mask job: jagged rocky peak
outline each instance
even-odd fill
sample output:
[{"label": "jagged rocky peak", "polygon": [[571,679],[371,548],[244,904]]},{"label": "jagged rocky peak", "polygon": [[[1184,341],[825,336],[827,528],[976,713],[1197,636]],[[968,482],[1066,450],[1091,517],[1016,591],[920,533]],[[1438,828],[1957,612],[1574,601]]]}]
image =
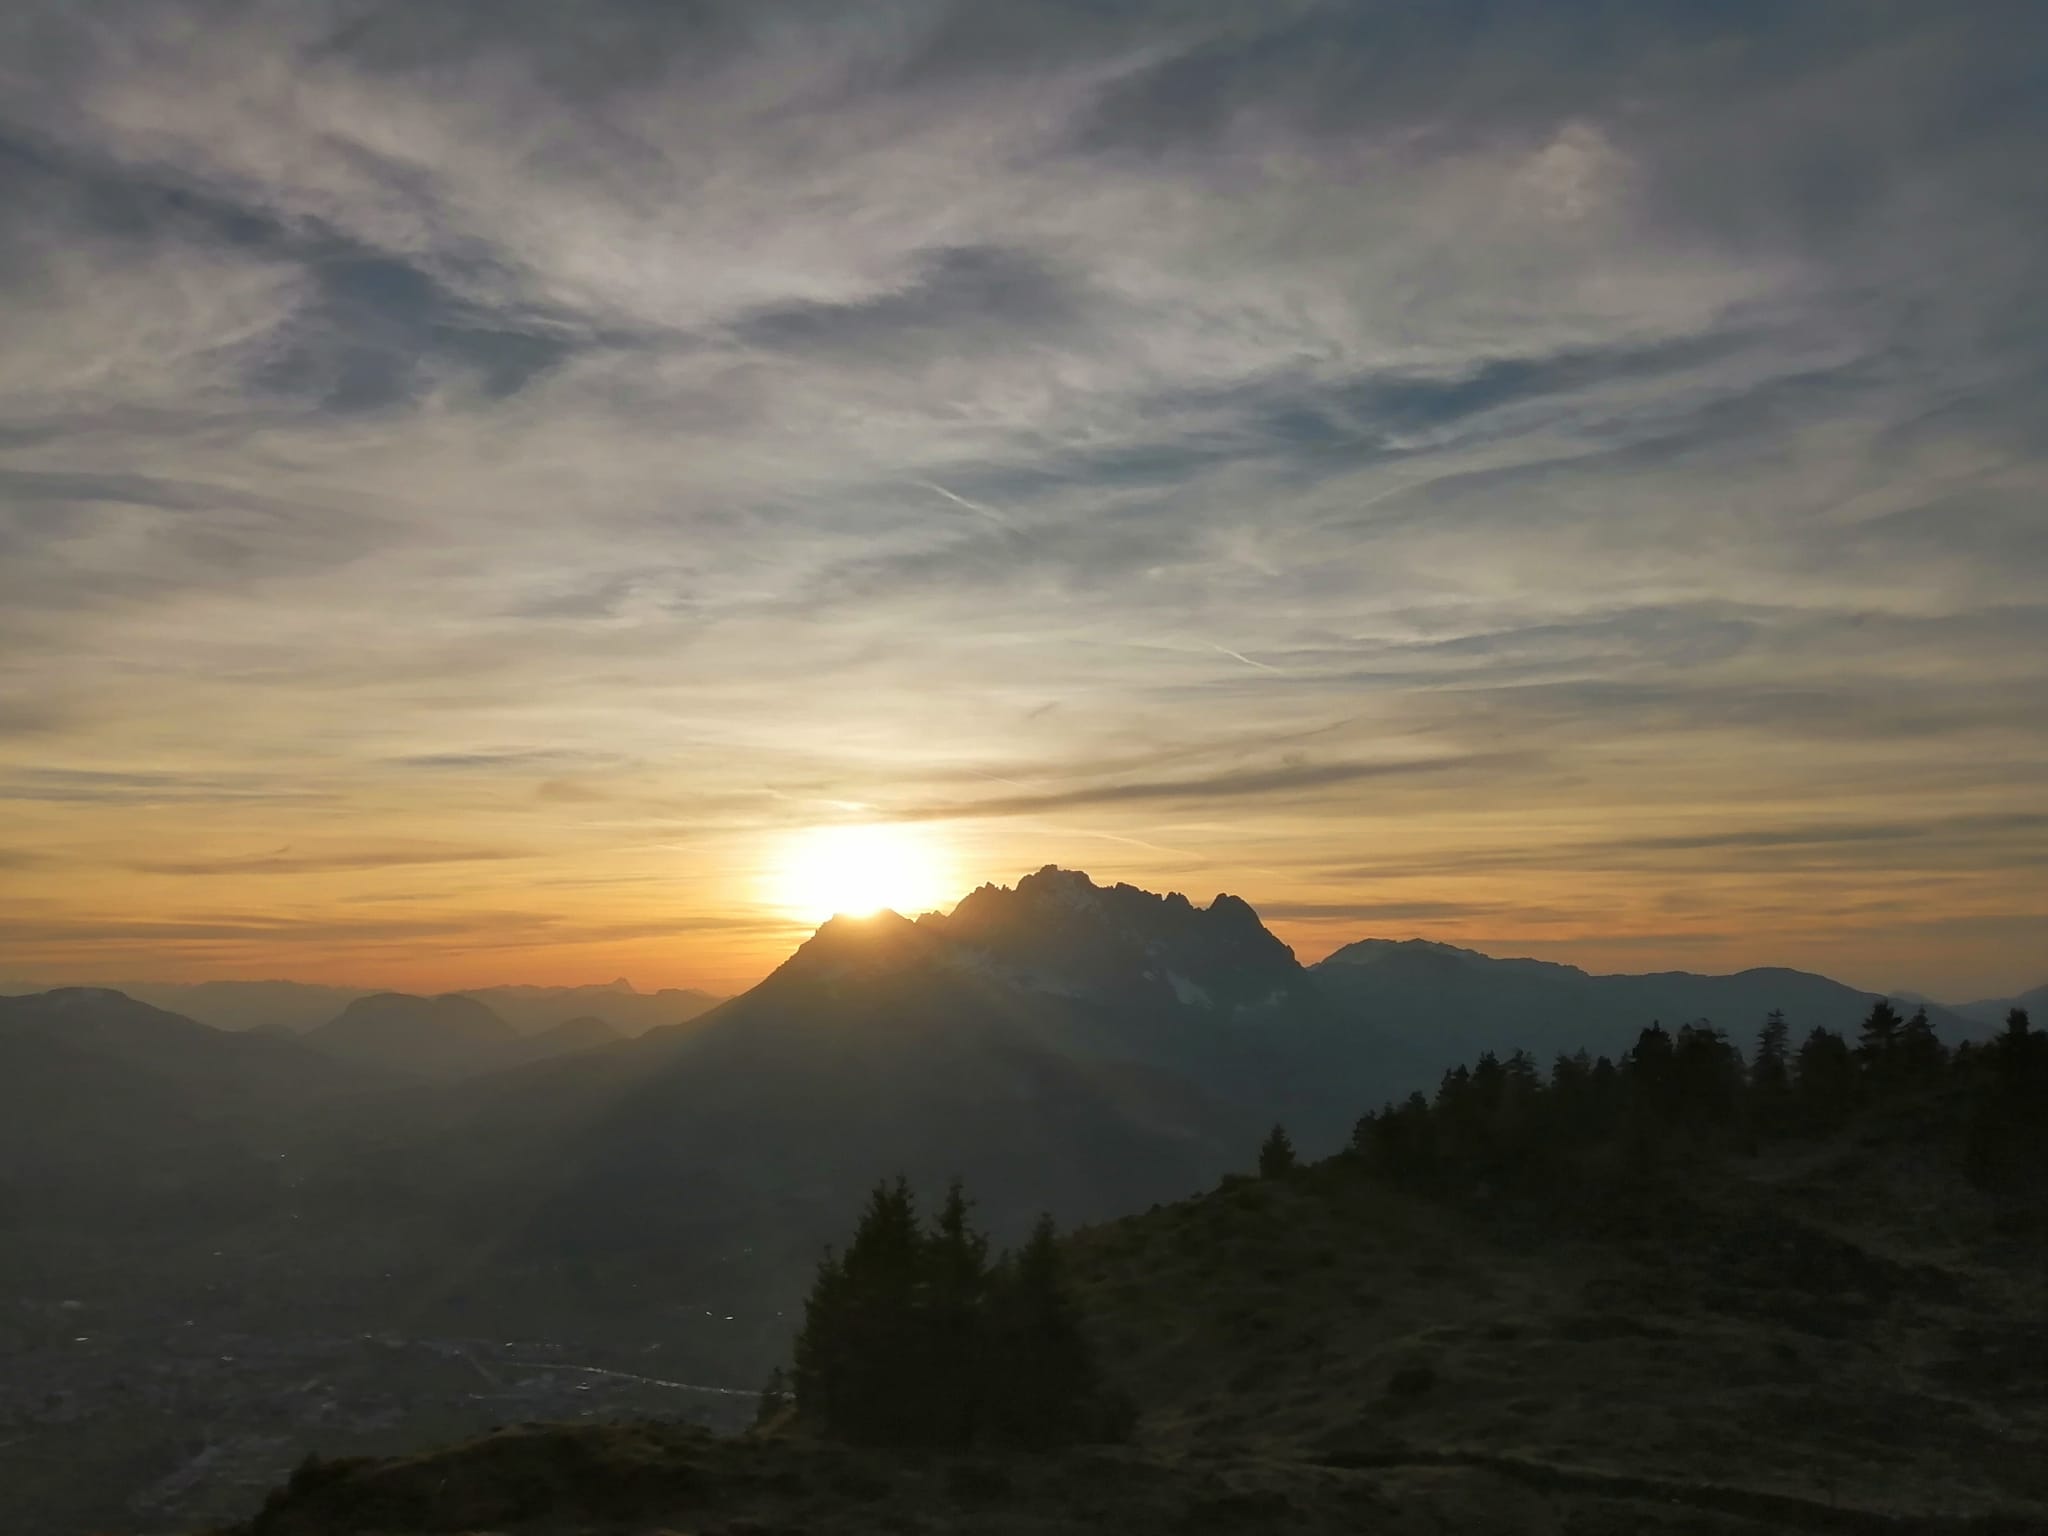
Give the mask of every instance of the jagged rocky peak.
[{"label": "jagged rocky peak", "polygon": [[967,927],[994,914],[1013,914],[1021,908],[1037,916],[1061,916],[1142,927],[1177,926],[1186,923],[1205,924],[1213,930],[1231,929],[1266,933],[1256,912],[1245,900],[1227,893],[1218,894],[1207,908],[1197,907],[1180,891],[1161,895],[1127,883],[1098,887],[1085,872],[1048,865],[1020,879],[1014,889],[990,883],[967,895],[948,918],[935,916],[937,927]]},{"label": "jagged rocky peak", "polygon": [[1170,990],[1183,1002],[1264,999],[1298,972],[1291,950],[1264,928],[1253,908],[1239,898],[1221,894],[1207,907],[1198,907],[1180,893],[1161,895],[1125,883],[1099,887],[1085,873],[1049,865],[1021,879],[1013,889],[989,884],[971,893],[948,915],[928,915],[919,926],[955,947],[972,951],[1026,975],[1060,979],[1092,992],[1120,984]]}]

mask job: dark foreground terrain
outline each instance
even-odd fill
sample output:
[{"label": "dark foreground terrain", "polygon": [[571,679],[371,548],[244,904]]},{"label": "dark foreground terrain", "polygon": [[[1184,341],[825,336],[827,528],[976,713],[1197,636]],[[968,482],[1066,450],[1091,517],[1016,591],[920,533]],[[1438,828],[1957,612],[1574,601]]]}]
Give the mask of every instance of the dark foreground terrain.
[{"label": "dark foreground terrain", "polygon": [[1911,1521],[2001,1513],[2048,1530],[2048,1294],[2034,1241],[2000,1231],[2000,1213],[1916,1153],[1841,1145],[1786,1153],[1679,1187],[1560,1191],[1550,1203],[1448,1205],[1395,1192],[1335,1161],[1279,1181],[1244,1181],[1207,1198],[1078,1237],[1074,1253],[1111,1369],[1145,1404],[1149,1444],[1195,1460],[1227,1448],[1316,1465],[1481,1468],[1530,1488],[1675,1501],[1800,1527],[1827,1510],[1879,1512]]},{"label": "dark foreground terrain", "polygon": [[1038,1457],[867,1452],[796,1438],[716,1438],[704,1431],[648,1424],[602,1428],[539,1426],[511,1429],[432,1455],[387,1461],[310,1463],[234,1536],[320,1536],[406,1532],[689,1533],[713,1536],[937,1532],[1050,1533],[1116,1531],[1134,1535],[1276,1531],[1624,1536],[1639,1532],[1889,1531],[2022,1532],[2041,1528],[2025,1515],[1906,1519],[1756,1492],[1555,1467],[1520,1458],[1411,1453],[1299,1460],[1242,1451],[1174,1457],[1133,1449],[1080,1450]]},{"label": "dark foreground terrain", "polygon": [[416,1532],[805,1533],[866,1532],[1483,1532],[2048,1531],[2048,1288],[2035,1217],[1975,1189],[1957,1173],[1937,1102],[1896,1106],[1838,1135],[1621,1178],[1594,1170],[1551,1190],[1410,1192],[1346,1155],[1272,1179],[1234,1179],[1210,1194],[1076,1234],[1065,1251],[1107,1374],[1143,1407],[1135,1443],[1046,1454],[857,1450],[786,1432],[722,1437],[677,1423],[529,1424],[414,1457],[308,1462],[235,1536],[392,1536]]}]

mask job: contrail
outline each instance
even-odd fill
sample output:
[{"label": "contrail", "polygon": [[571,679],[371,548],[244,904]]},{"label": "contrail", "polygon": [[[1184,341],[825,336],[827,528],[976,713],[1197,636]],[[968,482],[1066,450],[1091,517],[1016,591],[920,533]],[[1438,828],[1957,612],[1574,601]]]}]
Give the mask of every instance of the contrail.
[{"label": "contrail", "polygon": [[927,480],[917,480],[912,483],[931,491],[960,506],[981,516],[997,526],[1008,529],[1011,525],[1008,519],[998,511],[984,504],[965,498],[937,483]]},{"label": "contrail", "polygon": [[1186,858],[1198,858],[1199,855],[1190,850],[1182,849],[1136,837],[1087,828],[1060,828],[1061,832],[1070,835],[1091,836]]},{"label": "contrail", "polygon": [[1268,672],[1282,673],[1284,669],[1257,661],[1237,651],[1210,641],[1212,649],[1249,667]]}]

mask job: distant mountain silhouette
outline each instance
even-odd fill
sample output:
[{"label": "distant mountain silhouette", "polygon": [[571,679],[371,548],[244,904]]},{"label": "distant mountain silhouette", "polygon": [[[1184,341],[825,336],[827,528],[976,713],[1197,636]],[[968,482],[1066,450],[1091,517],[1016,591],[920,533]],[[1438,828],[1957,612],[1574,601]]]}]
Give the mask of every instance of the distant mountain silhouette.
[{"label": "distant mountain silhouette", "polygon": [[123,983],[123,990],[132,996],[222,1030],[239,1031],[261,1029],[300,1035],[333,1018],[341,1010],[369,990],[280,980],[215,980],[188,984],[137,982]]},{"label": "distant mountain silhouette", "polygon": [[70,988],[0,1000],[0,1210],[57,1209],[73,1219],[143,1209],[152,1219],[175,1214],[163,1197],[180,1190],[215,1207],[231,1205],[244,1192],[268,1189],[276,1171],[274,1150],[286,1132],[301,1134],[320,1108],[389,1081],[366,1067],[327,1060],[292,1039],[223,1032],[106,989]]},{"label": "distant mountain silhouette", "polygon": [[399,993],[378,993],[352,1001],[338,1016],[302,1037],[306,1045],[335,1059],[368,1065],[388,1072],[422,1078],[449,1079],[480,1075],[619,1043],[626,1034],[604,1017],[582,1015],[524,1034],[471,994],[457,993],[428,997]]},{"label": "distant mountain silhouette", "polygon": [[[304,1035],[331,1020],[351,1003],[372,995],[372,989],[341,987],[277,980],[218,980],[196,983],[123,983],[126,994],[227,1031],[262,1029]],[[668,988],[641,994],[623,977],[608,984],[573,986],[503,985],[471,990],[461,995],[474,997],[521,1034],[538,1034],[579,1016],[601,1018],[621,1035],[631,1036],[696,1017],[721,1000],[714,995],[691,989]]]},{"label": "distant mountain silhouette", "polygon": [[627,1037],[608,1020],[592,1015],[586,1015],[564,1021],[548,1029],[518,1036],[496,1053],[488,1070],[495,1070],[616,1045]]},{"label": "distant mountain silhouette", "polygon": [[[1818,1026],[1852,1035],[1878,995],[1795,969],[1763,968],[1722,976],[1675,972],[1597,976],[1571,966],[1529,959],[1496,959],[1477,952],[1431,941],[1369,939],[1347,945],[1310,969],[1316,981],[1340,1010],[1380,1021],[1408,1087],[1430,1087],[1443,1068],[1486,1052],[1526,1048],[1545,1062],[1559,1050],[1617,1054],[1652,1020],[1671,1026],[1706,1019],[1747,1051],[1768,1012],[1783,1009],[1796,1039]],[[1985,1033],[1979,1025],[1950,1011],[1929,1007],[1937,1032],[1952,1042]]]},{"label": "distant mountain silhouette", "polygon": [[37,994],[0,998],[0,1039],[42,1038],[56,1040],[91,1057],[152,1074],[161,1081],[225,1093],[286,1094],[358,1089],[388,1080],[380,1072],[340,1070],[294,1039],[229,1033],[105,988],[60,988]]},{"label": "distant mountain silhouette", "polygon": [[536,1034],[577,1018],[601,1019],[620,1035],[632,1036],[694,1019],[722,1001],[713,994],[686,988],[664,988],[652,993],[640,993],[623,977],[608,984],[559,987],[510,985],[471,989],[466,994],[485,1004],[521,1033]]},{"label": "distant mountain silhouette", "polygon": [[2038,1026],[2048,1019],[2048,983],[2010,997],[1980,1000],[1954,1006],[1949,1011],[1986,1030],[1997,1028],[2013,1008],[2025,1009]]}]

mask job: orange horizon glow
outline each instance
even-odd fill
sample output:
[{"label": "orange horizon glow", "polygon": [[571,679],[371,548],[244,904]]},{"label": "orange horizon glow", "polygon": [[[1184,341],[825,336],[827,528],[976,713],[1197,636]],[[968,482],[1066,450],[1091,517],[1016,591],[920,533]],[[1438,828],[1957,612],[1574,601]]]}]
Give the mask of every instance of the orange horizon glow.
[{"label": "orange horizon glow", "polygon": [[[1424,938],[1494,954],[1556,960],[1597,972],[1678,969],[1718,972],[1772,964],[1814,971],[1881,992],[1909,986],[1949,1002],[2019,991],[2040,979],[2002,952],[1996,927],[1981,942],[1897,943],[1877,965],[1866,942],[1810,896],[1838,878],[1828,871],[1763,878],[1696,870],[1671,883],[1693,894],[1694,913],[1678,910],[1642,872],[1584,870],[1573,884],[1579,911],[1560,903],[1557,876],[1483,868],[1471,874],[1428,874],[1425,849],[1404,856],[1393,844],[1421,839],[1389,827],[1380,855],[1392,868],[1382,879],[1333,882],[1271,868],[1244,870],[1133,849],[1105,833],[1044,855],[988,828],[863,822],[795,828],[756,840],[757,853],[736,863],[728,902],[703,878],[674,877],[664,900],[649,893],[657,878],[617,876],[643,902],[626,922],[601,896],[578,896],[573,863],[519,885],[498,885],[509,861],[487,860],[480,885],[494,897],[480,912],[433,904],[452,860],[354,873],[289,869],[292,854],[273,855],[264,873],[153,874],[129,886],[136,898],[168,904],[172,891],[205,904],[123,924],[120,934],[0,953],[0,976],[45,984],[285,979],[338,986],[439,993],[501,984],[582,985],[627,978],[643,993],[673,986],[736,995],[774,969],[832,912],[948,910],[976,884],[1011,884],[1047,861],[1085,870],[1101,885],[1121,881],[1205,903],[1223,890],[1246,898],[1305,965],[1358,938]],[[321,910],[383,909],[380,922],[294,940],[287,914]],[[1768,932],[1728,934],[1701,918],[1766,893],[1777,921]],[[271,896],[271,924],[223,920],[221,909]],[[1480,898],[1498,919],[1477,920],[1460,910]],[[1971,882],[1950,877],[1949,900],[1967,902]],[[535,892],[559,893],[559,907],[539,907]],[[1561,868],[1573,860],[1566,843],[1553,856]],[[653,854],[626,866],[644,871]]]}]

